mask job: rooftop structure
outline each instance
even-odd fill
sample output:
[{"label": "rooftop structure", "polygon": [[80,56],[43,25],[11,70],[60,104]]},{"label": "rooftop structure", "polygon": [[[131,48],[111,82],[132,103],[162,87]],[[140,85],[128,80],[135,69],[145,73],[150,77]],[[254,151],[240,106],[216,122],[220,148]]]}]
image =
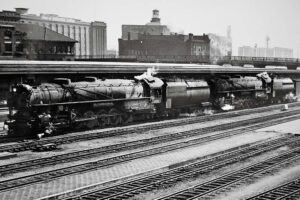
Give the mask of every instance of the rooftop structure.
[{"label": "rooftop structure", "polygon": [[145,24],[147,25],[161,25],[160,22],[159,14],[159,10],[155,9],[154,11],[153,9],[153,16],[150,23]]},{"label": "rooftop structure", "polygon": [[125,40],[134,40],[138,39],[138,36],[142,34],[145,35],[170,35],[170,31],[168,27],[165,25],[161,25],[159,15],[159,11],[155,9],[154,11],[153,9],[153,15],[151,21],[145,25],[122,25],[122,39]]}]

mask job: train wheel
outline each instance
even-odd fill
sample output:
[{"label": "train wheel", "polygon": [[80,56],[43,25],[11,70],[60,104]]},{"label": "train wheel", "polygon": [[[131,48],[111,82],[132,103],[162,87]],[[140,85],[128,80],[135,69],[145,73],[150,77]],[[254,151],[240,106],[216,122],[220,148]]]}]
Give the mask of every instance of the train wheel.
[{"label": "train wheel", "polygon": [[106,110],[102,109],[103,110],[99,110],[97,113],[97,116],[99,124],[101,127],[104,127],[109,125],[109,117],[107,116],[108,114]]},{"label": "train wheel", "polygon": [[251,100],[249,98],[245,98],[243,103],[243,107],[246,108],[251,108]]},{"label": "train wheel", "polygon": [[152,114],[148,113],[146,115],[145,113],[145,118],[147,121],[151,120],[151,115]]},{"label": "train wheel", "polygon": [[91,120],[87,121],[85,125],[86,125],[87,128],[91,129],[95,127],[99,126],[97,119],[96,121],[96,116],[94,112],[89,110],[90,111],[87,111],[83,114],[84,118],[91,118]]},{"label": "train wheel", "polygon": [[110,123],[113,125],[118,125],[123,123],[123,121],[122,117],[120,113],[117,109],[113,108],[109,111],[110,119]]},{"label": "train wheel", "polygon": [[125,115],[124,113],[122,117],[123,121],[123,124],[127,124],[133,122],[133,115],[129,113],[125,113]]},{"label": "train wheel", "polygon": [[277,101],[277,104],[281,104],[283,101],[282,102],[279,98]]}]

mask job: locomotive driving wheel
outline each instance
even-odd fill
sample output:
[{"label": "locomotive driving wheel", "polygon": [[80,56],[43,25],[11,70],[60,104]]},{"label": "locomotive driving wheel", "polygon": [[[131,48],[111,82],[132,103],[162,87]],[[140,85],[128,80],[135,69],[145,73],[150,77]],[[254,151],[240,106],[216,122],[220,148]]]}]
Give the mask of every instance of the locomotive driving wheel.
[{"label": "locomotive driving wheel", "polygon": [[133,121],[133,115],[129,113],[124,113],[122,116],[123,124],[127,124]]},{"label": "locomotive driving wheel", "polygon": [[108,114],[106,110],[102,109],[103,110],[99,110],[97,113],[97,115],[98,121],[100,126],[103,127],[108,126],[110,124],[109,121],[109,117],[107,116]]},{"label": "locomotive driving wheel", "polygon": [[135,115],[136,114],[127,112],[126,114],[126,112],[122,114],[123,122],[123,124],[128,124],[133,122],[134,120],[135,122]]},{"label": "locomotive driving wheel", "polygon": [[88,120],[85,125],[86,125],[87,128],[91,129],[98,126],[98,121],[95,119],[97,119],[95,113],[93,111],[89,110],[90,111],[87,111],[83,114],[84,118],[88,118],[86,119],[90,118],[92,120]]},{"label": "locomotive driving wheel", "polygon": [[112,108],[112,110],[111,108],[109,112],[110,118],[110,124],[113,125],[118,125],[123,123],[123,119],[121,114],[120,111],[114,108]]}]

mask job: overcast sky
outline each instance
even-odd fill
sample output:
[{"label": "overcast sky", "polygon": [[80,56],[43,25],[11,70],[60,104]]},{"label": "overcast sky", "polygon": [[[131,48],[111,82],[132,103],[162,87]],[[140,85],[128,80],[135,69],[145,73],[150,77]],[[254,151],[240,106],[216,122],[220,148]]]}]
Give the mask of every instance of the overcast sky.
[{"label": "overcast sky", "polygon": [[36,14],[44,13],[53,14],[57,14],[63,17],[79,18],[83,21],[104,21],[107,25],[107,35],[108,49],[118,49],[118,40],[121,36],[121,24],[133,24],[140,25],[145,24],[151,20],[153,8],[159,10],[162,24],[167,25],[171,28],[171,31],[189,33],[196,35],[201,35],[204,33],[214,33],[226,36],[227,25],[231,25],[231,33],[233,41],[233,54],[237,55],[237,47],[245,45],[262,47],[266,47],[266,35],[270,37],[269,47],[280,47],[293,48],[294,52],[294,57],[300,57],[300,0],[0,0],[0,5],[3,10],[12,10],[16,7],[24,7],[29,8],[29,14]]}]

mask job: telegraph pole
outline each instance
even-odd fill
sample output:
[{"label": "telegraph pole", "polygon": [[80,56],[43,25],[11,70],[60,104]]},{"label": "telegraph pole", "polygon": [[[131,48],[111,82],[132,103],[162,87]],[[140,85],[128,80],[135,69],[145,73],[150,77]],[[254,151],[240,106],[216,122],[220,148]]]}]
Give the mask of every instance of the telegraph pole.
[{"label": "telegraph pole", "polygon": [[266,53],[265,57],[268,57],[268,51],[270,38],[267,34],[266,39]]},{"label": "telegraph pole", "polygon": [[266,47],[268,50],[270,38],[267,34],[266,39]]}]

